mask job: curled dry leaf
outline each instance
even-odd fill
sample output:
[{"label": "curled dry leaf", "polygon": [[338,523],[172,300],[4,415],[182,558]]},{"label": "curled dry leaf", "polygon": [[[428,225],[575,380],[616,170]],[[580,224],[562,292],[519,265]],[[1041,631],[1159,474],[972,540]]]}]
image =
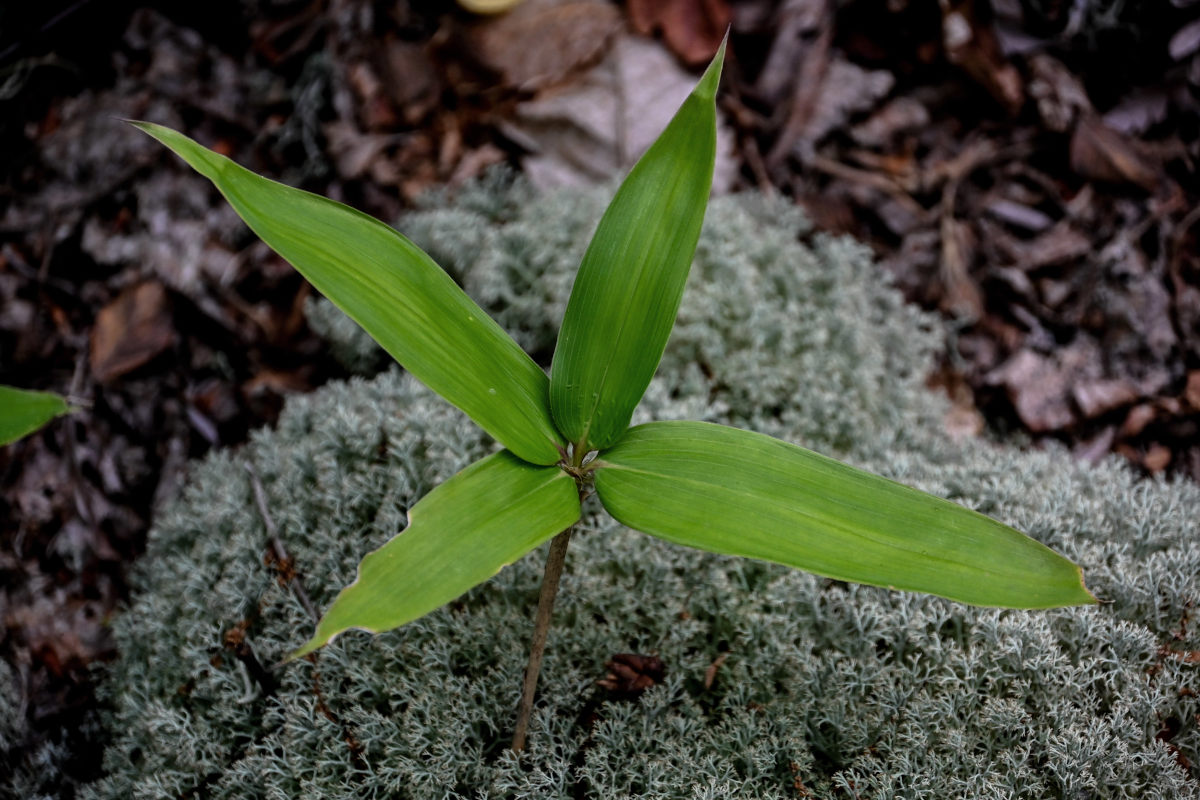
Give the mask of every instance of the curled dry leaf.
[{"label": "curled dry leaf", "polygon": [[650,35],[661,30],[666,46],[686,63],[693,66],[705,63],[714,56],[732,20],[732,12],[726,0],[628,0],[627,7],[629,16],[635,30],[644,35]]},{"label": "curled dry leaf", "polygon": [[579,0],[571,2],[557,2],[553,0],[529,0],[510,13],[478,23],[467,35],[475,57],[485,66],[499,74],[507,85],[525,91],[534,91],[561,82],[571,74],[596,63],[604,56],[621,27],[620,14],[614,5],[596,0]]},{"label": "curled dry leaf", "polygon": [[715,681],[718,670],[722,666],[729,656],[729,652],[722,652],[714,659],[705,672],[703,683],[705,689],[711,689]]},{"label": "curled dry leaf", "polygon": [[1162,177],[1159,167],[1137,150],[1132,140],[1110,128],[1095,114],[1085,114],[1079,119],[1070,143],[1070,161],[1072,169],[1081,176],[1087,179],[1120,184],[1132,184],[1152,193],[1159,187]]},{"label": "curled dry leaf", "polygon": [[1138,399],[1138,392],[1130,382],[1123,379],[1097,379],[1077,383],[1072,390],[1072,396],[1081,413],[1087,418],[1094,418],[1113,410],[1129,404]]},{"label": "curled dry leaf", "polygon": [[[545,91],[517,107],[516,120],[501,127],[508,136],[533,153],[524,159],[525,172],[541,188],[588,185],[610,179],[617,171],[629,168],[654,140],[696,81],[657,43],[638,36],[618,36],[606,58],[566,88]],[[713,180],[713,193],[727,192],[736,175],[732,137],[718,110],[717,154]]]},{"label": "curled dry leaf", "polygon": [[954,2],[942,1],[943,45],[948,61],[962,67],[969,76],[983,87],[1012,114],[1018,113],[1024,103],[1024,88],[1021,76],[1014,66],[1005,59],[989,20],[984,19],[986,6],[973,0],[960,0]]},{"label": "curled dry leaf", "polygon": [[793,144],[793,150],[815,143],[846,124],[851,116],[873,109],[877,102],[888,94],[895,84],[895,77],[891,72],[883,70],[867,70],[845,59],[836,58],[830,62],[811,112]]},{"label": "curled dry leaf", "polygon": [[1004,386],[1020,419],[1031,431],[1039,433],[1065,428],[1074,422],[1069,396],[1070,380],[1054,359],[1044,357],[1027,348],[1020,350],[1007,361],[987,376],[988,382]]},{"label": "curled dry leaf", "polygon": [[101,382],[108,382],[141,366],[172,346],[177,341],[167,294],[162,284],[151,281],[129,287],[98,313],[91,340],[90,362],[93,375]]},{"label": "curled dry leaf", "polygon": [[1151,403],[1141,403],[1131,408],[1128,413],[1118,432],[1118,436],[1123,439],[1130,438],[1137,436],[1152,422],[1157,418],[1158,413]]}]

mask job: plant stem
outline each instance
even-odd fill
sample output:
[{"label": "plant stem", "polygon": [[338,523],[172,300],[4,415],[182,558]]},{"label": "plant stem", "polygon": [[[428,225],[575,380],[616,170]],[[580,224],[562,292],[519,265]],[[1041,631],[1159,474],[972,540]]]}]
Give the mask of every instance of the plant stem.
[{"label": "plant stem", "polygon": [[544,572],[536,615],[529,659],[525,673],[522,693],[511,748],[516,751],[523,750],[532,709],[536,687],[548,635],[551,617],[572,529],[568,527],[552,540]]}]

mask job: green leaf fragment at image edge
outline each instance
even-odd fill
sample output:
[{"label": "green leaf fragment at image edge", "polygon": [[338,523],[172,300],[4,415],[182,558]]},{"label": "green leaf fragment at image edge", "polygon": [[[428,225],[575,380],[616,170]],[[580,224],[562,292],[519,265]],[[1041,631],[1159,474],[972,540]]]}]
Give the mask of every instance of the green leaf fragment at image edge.
[{"label": "green leaf fragment at image edge", "polygon": [[548,380],[540,367],[422,250],[390,227],[343,204],[263,178],[167,127],[135,121],[134,125],[161,142],[214,183],[249,227],[367,332],[407,370],[462,411],[519,457],[537,465],[558,462],[562,443],[550,416]]},{"label": "green leaf fragment at image edge", "polygon": [[712,181],[716,142],[715,96],[724,56],[724,45],[663,133],[633,168],[603,216],[580,265],[560,331],[551,368],[551,405],[558,428],[569,440],[590,450],[609,446],[623,434],[660,361],[674,323],[702,225]]},{"label": "green leaf fragment at image edge", "polygon": [[291,656],[298,657],[321,647],[338,634],[351,628],[379,633],[407,623],[451,601],[579,520],[581,511],[576,481],[558,468],[529,465],[506,450],[481,459],[430,492],[410,509],[408,528],[362,559],[356,581],[343,589],[319,623],[314,637]]},{"label": "green leaf fragment at image edge", "polygon": [[1095,599],[1084,587],[1078,566],[1016,530],[973,511],[768,436],[701,422],[660,422],[634,427],[615,447],[599,454],[594,484],[602,504],[622,524],[673,542],[713,552],[772,561],[841,580],[934,594],[974,605],[1020,608],[1043,608],[1094,603]]},{"label": "green leaf fragment at image edge", "polygon": [[52,393],[17,389],[12,387],[0,386],[0,446],[9,444],[39,429],[56,417],[67,413],[71,410],[64,398]]}]

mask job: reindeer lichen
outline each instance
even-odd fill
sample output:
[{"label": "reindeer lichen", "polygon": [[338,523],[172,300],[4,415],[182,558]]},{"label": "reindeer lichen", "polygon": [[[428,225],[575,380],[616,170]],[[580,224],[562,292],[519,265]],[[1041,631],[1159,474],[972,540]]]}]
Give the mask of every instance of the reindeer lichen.
[{"label": "reindeer lichen", "polygon": [[[636,420],[686,418],[732,423],[801,443],[998,517],[1081,563],[1103,606],[1032,612],[975,609],[941,599],[841,583],[763,563],[706,554],[624,531],[588,506],[568,559],[528,747],[519,757],[507,748],[543,558],[525,558],[449,605],[385,636],[348,633],[309,662],[263,675],[311,631],[312,621],[269,559],[266,534],[244,463],[252,462],[295,568],[318,607],[352,579],[360,556],[404,527],[406,509],[435,485],[495,446],[462,415],[398,371],[339,384],[290,401],[275,430],[260,431],[242,451],[213,454],[195,467],[188,489],[156,521],[133,606],[114,623],[121,654],[103,685],[112,710],[106,778],[83,793],[87,798],[638,797],[667,798],[1200,798],[1200,620],[1191,618],[1200,595],[1200,488],[1136,478],[1117,462],[1081,467],[1061,452],[1025,452],[986,440],[955,444],[940,431],[944,405],[922,385],[939,337],[935,321],[904,305],[858,244],[819,235],[802,244],[803,221],[782,202],[745,197],[713,201],[673,338]],[[408,218],[403,226],[533,353],[548,354],[576,264],[604,198],[571,193],[531,199],[523,187],[494,183]],[[635,700],[618,700],[596,685],[611,655],[622,652],[658,653],[666,678]]]}]

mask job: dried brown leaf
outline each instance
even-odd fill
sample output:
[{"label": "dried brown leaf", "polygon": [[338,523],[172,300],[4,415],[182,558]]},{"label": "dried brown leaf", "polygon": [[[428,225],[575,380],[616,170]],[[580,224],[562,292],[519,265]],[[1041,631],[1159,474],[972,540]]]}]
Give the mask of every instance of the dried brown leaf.
[{"label": "dried brown leaf", "polygon": [[1015,67],[1005,59],[989,20],[986,19],[987,5],[973,0],[942,1],[943,17],[942,21],[943,45],[948,61],[962,67],[969,76],[983,87],[1011,114],[1016,114],[1023,106],[1025,93],[1022,77]]},{"label": "dried brown leaf", "polygon": [[1032,75],[1029,88],[1043,122],[1049,130],[1064,134],[1081,115],[1094,113],[1092,105],[1083,84],[1060,61],[1044,53],[1032,55],[1028,62]]},{"label": "dried brown leaf", "polygon": [[1078,408],[1085,418],[1093,418],[1129,404],[1139,398],[1135,387],[1124,379],[1098,379],[1078,382],[1072,389],[1072,395]]},{"label": "dried brown leaf", "polygon": [[634,29],[645,36],[661,31],[668,48],[686,63],[693,66],[705,63],[714,56],[732,20],[732,12],[727,0],[627,0],[627,10]]},{"label": "dried brown leaf", "polygon": [[1200,370],[1191,370],[1188,375],[1186,386],[1184,393],[1184,399],[1193,410],[1200,411]]},{"label": "dried brown leaf", "polygon": [[[618,37],[604,60],[569,85],[545,91],[516,108],[516,119],[501,125],[506,135],[531,152],[522,165],[533,183],[541,188],[587,185],[609,180],[618,172],[628,169],[655,139],[695,84],[695,77],[680,67],[676,60],[657,43],[633,34]],[[732,157],[732,136],[719,114],[716,163],[714,167],[713,192],[728,192],[737,168]]]},{"label": "dried brown leaf", "polygon": [[1152,194],[1158,187],[1162,179],[1160,168],[1136,148],[1131,140],[1109,127],[1098,117],[1091,113],[1080,117],[1070,143],[1070,161],[1072,169],[1078,174],[1087,179],[1119,184],[1133,184]]},{"label": "dried brown leaf", "polygon": [[1147,450],[1145,454],[1142,458],[1142,464],[1145,469],[1152,473],[1157,473],[1163,471],[1170,465],[1173,455],[1170,448],[1160,443],[1154,443]]},{"label": "dried brown leaf", "polygon": [[829,65],[811,114],[801,131],[800,142],[815,143],[830,133],[846,125],[852,115],[872,109],[878,101],[890,92],[895,83],[895,76],[887,70],[867,70],[843,58],[834,58]]},{"label": "dried brown leaf", "polygon": [[441,85],[438,73],[431,59],[426,45],[390,37],[386,40],[382,67],[385,74],[384,88],[393,103],[408,124],[415,124],[439,106],[439,92]]},{"label": "dried brown leaf", "polygon": [[983,315],[984,303],[982,292],[970,272],[970,266],[974,259],[975,246],[969,225],[958,221],[949,216],[944,216],[941,227],[941,271],[942,297],[940,305],[943,311],[959,319],[971,321],[977,320]]},{"label": "dried brown leaf", "polygon": [[711,664],[706,669],[703,682],[705,689],[711,689],[715,681],[718,670],[728,658],[729,652],[723,652],[717,656]]},{"label": "dried brown leaf", "polygon": [[1030,271],[1075,260],[1091,253],[1093,245],[1091,239],[1074,229],[1068,223],[1062,222],[1029,242],[1020,242],[1015,249],[1017,264],[1023,270]]},{"label": "dried brown leaf", "polygon": [[1130,409],[1118,432],[1118,436],[1123,439],[1131,438],[1138,435],[1152,422],[1157,418],[1158,414],[1153,405],[1149,403],[1141,403]]},{"label": "dried brown leaf", "polygon": [[1022,349],[988,376],[989,382],[1004,385],[1022,422],[1032,431],[1042,432],[1064,428],[1075,420],[1067,399],[1066,386],[1051,361],[1027,349]]},{"label": "dried brown leaf", "polygon": [[502,15],[479,23],[468,33],[474,56],[484,65],[500,74],[506,85],[525,91],[533,91],[561,82],[570,75],[599,61],[608,50],[621,25],[619,12],[613,5],[597,0],[575,0],[567,3],[550,0],[531,0]]},{"label": "dried brown leaf", "polygon": [[1107,425],[1098,434],[1087,440],[1078,443],[1072,449],[1073,456],[1079,460],[1094,464],[1098,462],[1111,452],[1116,436],[1116,428],[1112,425]]},{"label": "dried brown leaf", "polygon": [[91,340],[90,362],[93,375],[101,382],[109,382],[143,365],[175,344],[176,338],[167,294],[161,283],[151,281],[129,287],[98,313]]}]

